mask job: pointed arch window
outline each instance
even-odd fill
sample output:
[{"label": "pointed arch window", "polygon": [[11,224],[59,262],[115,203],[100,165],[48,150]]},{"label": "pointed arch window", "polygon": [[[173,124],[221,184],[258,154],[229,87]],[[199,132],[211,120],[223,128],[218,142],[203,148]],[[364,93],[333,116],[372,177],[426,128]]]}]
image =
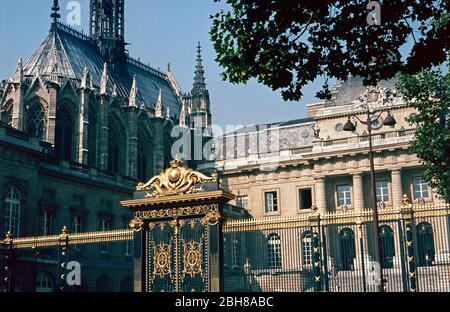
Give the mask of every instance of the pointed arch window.
[{"label": "pointed arch window", "polygon": [[148,176],[147,175],[147,168],[148,170],[147,163],[147,158],[144,147],[141,145],[139,145],[138,152],[137,166],[137,170],[138,180],[143,182],[147,181]]},{"label": "pointed arch window", "polygon": [[28,131],[29,135],[35,137],[43,139],[45,139],[46,129],[46,116],[45,111],[41,104],[39,103],[35,103],[31,108],[28,114]]},{"label": "pointed arch window", "polygon": [[22,208],[21,205],[22,196],[20,190],[15,186],[11,185],[7,187],[4,199],[4,216],[3,220],[4,230],[4,234],[8,232],[12,233],[14,237],[19,237],[20,233],[21,213]]},{"label": "pointed arch window", "polygon": [[138,134],[138,144],[137,167],[137,174],[138,180],[145,182],[149,179],[151,174],[152,168],[152,141],[151,136],[147,133],[149,132],[142,129]]},{"label": "pointed arch window", "polygon": [[55,146],[56,155],[59,159],[66,160],[72,160],[72,155],[73,141],[74,127],[73,116],[67,106],[62,106],[57,109],[56,120]]},{"label": "pointed arch window", "polygon": [[111,118],[109,122],[108,150],[108,171],[114,174],[124,174],[122,168],[125,164],[124,156],[126,153],[125,149],[124,140],[125,130],[121,127],[119,125],[115,119]]}]

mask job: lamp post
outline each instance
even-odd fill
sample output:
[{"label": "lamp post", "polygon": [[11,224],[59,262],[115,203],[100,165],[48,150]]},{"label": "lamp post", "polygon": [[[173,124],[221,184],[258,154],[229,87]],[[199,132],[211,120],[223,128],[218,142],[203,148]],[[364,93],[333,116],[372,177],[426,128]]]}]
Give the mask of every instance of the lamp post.
[{"label": "lamp post", "polygon": [[245,276],[246,286],[245,284],[246,291],[251,291],[252,283],[252,267],[249,258],[245,258],[245,263],[243,267]]},{"label": "lamp post", "polygon": [[363,107],[367,116],[367,120],[362,120],[356,114],[349,116],[347,123],[344,126],[344,131],[352,132],[356,131],[356,125],[351,121],[351,117],[356,118],[361,123],[366,126],[368,131],[369,149],[370,171],[371,197],[371,201],[373,213],[373,226],[374,238],[373,236],[375,251],[375,259],[380,266],[380,278],[379,291],[384,292],[384,282],[381,264],[381,247],[379,239],[379,225],[378,210],[376,190],[375,172],[373,151],[372,134],[372,123],[380,118],[382,114],[387,112],[387,115],[383,122],[383,126],[395,126],[397,122],[396,121],[389,111],[382,111],[377,115],[373,115],[368,104],[364,104]]}]

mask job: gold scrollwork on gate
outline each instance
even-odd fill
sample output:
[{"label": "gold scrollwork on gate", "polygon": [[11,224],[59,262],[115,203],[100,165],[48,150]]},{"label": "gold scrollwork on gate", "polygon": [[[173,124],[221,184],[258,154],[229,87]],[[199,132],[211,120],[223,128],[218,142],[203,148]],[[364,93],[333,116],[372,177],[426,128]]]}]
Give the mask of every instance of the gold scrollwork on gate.
[{"label": "gold scrollwork on gate", "polygon": [[140,232],[143,228],[144,224],[144,222],[141,218],[137,217],[132,220],[131,220],[129,224],[129,228],[136,232]]},{"label": "gold scrollwork on gate", "polygon": [[195,275],[202,274],[203,270],[202,269],[203,240],[203,235],[199,243],[192,240],[188,243],[183,244],[183,279],[187,275],[194,277]]},{"label": "gold scrollwork on gate", "polygon": [[145,191],[145,197],[149,198],[153,198],[183,194],[188,194],[197,193],[203,191],[203,186],[198,187],[195,185],[200,184],[219,182],[217,173],[214,173],[209,177],[199,172],[187,167],[181,160],[174,160],[170,162],[170,167],[157,176],[154,177],[146,183],[139,183],[137,187],[137,191]]},{"label": "gold scrollwork on gate", "polygon": [[210,211],[204,216],[201,222],[204,226],[206,225],[215,226],[219,224],[222,220],[223,219],[222,216],[218,210],[218,208],[217,204],[212,204],[211,207]]},{"label": "gold scrollwork on gate", "polygon": [[171,275],[171,248],[170,244],[165,244],[161,242],[159,245],[154,246],[154,260],[153,281],[158,275],[158,277],[163,278],[167,275]]}]

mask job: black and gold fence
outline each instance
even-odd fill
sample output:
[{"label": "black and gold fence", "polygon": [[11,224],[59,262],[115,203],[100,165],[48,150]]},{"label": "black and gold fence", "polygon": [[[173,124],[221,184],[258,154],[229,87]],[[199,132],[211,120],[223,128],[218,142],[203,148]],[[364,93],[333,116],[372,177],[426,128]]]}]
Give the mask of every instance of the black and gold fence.
[{"label": "black and gold fence", "polygon": [[[224,225],[224,290],[240,292],[374,292],[378,290],[380,281],[376,269],[377,264],[382,269],[384,290],[390,292],[450,292],[450,206],[426,204],[412,206],[405,200],[403,206],[396,209],[380,209],[379,216],[380,221],[379,238],[381,245],[381,264],[374,263],[373,223],[371,211],[330,212],[320,215],[315,211],[297,216],[259,219],[229,220]],[[64,228],[60,235],[18,239],[8,236],[0,246],[0,291],[7,292],[61,291],[76,292],[133,292],[135,284],[139,285],[141,276],[134,276],[134,254],[135,244],[133,230],[123,230],[77,234],[69,234]],[[70,285],[70,263],[79,263],[81,272],[81,285]]]},{"label": "black and gold fence", "polygon": [[[9,235],[1,246],[0,260],[2,264],[0,290],[4,292],[52,292],[56,291],[77,292],[132,292],[134,283],[133,268],[134,243],[132,230],[123,230],[75,234],[69,234],[65,227],[60,235],[14,239]],[[80,281],[69,275],[76,270],[80,270]]]},{"label": "black and gold fence", "polygon": [[[425,204],[421,205],[410,205],[405,198],[403,206],[397,209],[380,209],[379,216],[380,221],[379,236],[381,247],[381,263],[375,263],[373,223],[371,210],[360,212],[329,212],[321,216],[317,212],[288,218],[271,218],[228,221],[224,227],[225,291],[300,292],[326,291],[333,292],[378,292],[380,281],[387,292],[450,292],[450,206]],[[380,280],[379,270],[383,271],[383,281]]]}]

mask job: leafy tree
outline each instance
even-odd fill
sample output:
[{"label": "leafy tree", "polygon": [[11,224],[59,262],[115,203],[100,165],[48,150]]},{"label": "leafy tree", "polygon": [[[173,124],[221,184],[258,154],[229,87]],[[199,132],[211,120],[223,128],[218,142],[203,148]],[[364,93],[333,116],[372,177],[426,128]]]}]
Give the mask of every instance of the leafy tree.
[{"label": "leafy tree", "polygon": [[409,122],[417,127],[415,137],[411,145],[412,151],[417,154],[422,161],[424,167],[425,177],[432,187],[436,189],[437,193],[450,203],[450,118],[449,110],[450,100],[450,73],[443,74],[440,70],[426,70],[417,75],[400,75],[397,85],[398,90],[402,93],[405,101],[412,107],[416,108],[420,113],[409,119]]},{"label": "leafy tree", "polygon": [[[443,63],[450,45],[449,16],[448,12],[449,0],[379,0],[381,14],[375,14],[374,6],[368,6],[369,1],[315,0],[225,0],[230,7],[230,11],[222,11],[211,17],[213,21],[211,35],[217,55],[217,61],[224,69],[223,78],[233,83],[244,83],[253,78],[275,90],[281,90],[285,100],[299,100],[302,96],[302,88],[317,77],[335,78],[346,80],[350,75],[364,77],[364,85],[374,85],[378,81],[394,77],[398,72],[409,73],[416,73],[423,69]],[[408,42],[413,42],[406,61],[401,61],[400,48],[405,49]],[[317,95],[321,98],[329,97],[328,85]]]}]

